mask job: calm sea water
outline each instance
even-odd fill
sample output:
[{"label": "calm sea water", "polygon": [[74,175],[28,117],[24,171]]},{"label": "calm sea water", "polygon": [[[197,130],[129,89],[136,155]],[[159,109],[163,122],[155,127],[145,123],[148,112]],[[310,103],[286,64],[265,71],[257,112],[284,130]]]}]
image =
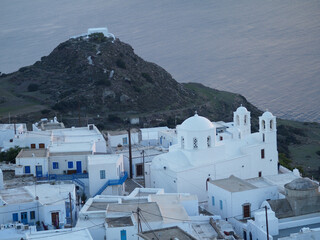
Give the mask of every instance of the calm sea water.
[{"label": "calm sea water", "polygon": [[87,28],[108,26],[109,30],[123,41],[132,45],[136,53],[148,61],[154,62],[165,68],[179,82],[199,82],[217,89],[240,93],[262,110],[268,109],[280,117],[308,121],[320,121],[320,1],[280,0],[276,1],[178,0],[54,0],[0,0],[0,72],[12,72],[23,66],[30,65],[49,53],[61,42],[66,40],[71,36],[86,32]]}]

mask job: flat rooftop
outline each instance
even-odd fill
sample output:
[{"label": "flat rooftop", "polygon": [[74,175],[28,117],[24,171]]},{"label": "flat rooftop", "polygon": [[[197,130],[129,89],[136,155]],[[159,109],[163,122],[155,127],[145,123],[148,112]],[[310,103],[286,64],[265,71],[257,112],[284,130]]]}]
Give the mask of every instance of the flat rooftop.
[{"label": "flat rooftop", "polygon": [[118,203],[118,200],[108,200],[110,201],[100,202],[96,202],[94,200],[88,208],[87,211],[106,211],[108,205],[112,203]]},{"label": "flat rooftop", "polygon": [[16,158],[42,158],[47,157],[47,149],[22,149],[19,153]]},{"label": "flat rooftop", "polygon": [[54,144],[49,147],[50,156],[58,153],[75,153],[86,152],[84,153],[92,152],[93,148],[93,143],[91,142],[72,142],[64,143],[66,142],[59,144]]},{"label": "flat rooftop", "polygon": [[68,201],[67,199],[69,192],[73,192],[75,188],[75,184],[57,184],[53,185],[49,184],[36,184],[38,185],[26,186],[24,187],[31,195],[39,197],[39,201],[43,204],[60,204],[62,200],[63,202]]},{"label": "flat rooftop", "polygon": [[125,217],[118,217],[110,218],[106,218],[106,223],[107,223],[109,228],[123,227],[132,226],[133,226],[133,222],[132,221],[131,216],[127,216]]},{"label": "flat rooftop", "polygon": [[[128,135],[128,131],[126,130],[117,130],[113,131],[108,131],[108,134],[111,136],[124,135]],[[134,133],[138,133],[139,131],[139,129],[130,129],[131,134]]]},{"label": "flat rooftop", "polygon": [[175,227],[171,227],[160,229],[155,229],[151,231],[146,231],[139,234],[138,234],[142,239],[149,240],[154,239],[156,234],[156,238],[159,240],[179,239],[180,240],[196,240],[196,238],[195,238],[180,228],[176,226]]},{"label": "flat rooftop", "polygon": [[57,240],[55,239],[64,240],[93,240],[92,236],[91,235],[87,229],[71,228],[69,229],[59,229],[55,230],[43,231],[36,232],[29,234],[27,234],[27,239],[30,240],[35,239],[40,240],[38,239],[49,240]]},{"label": "flat rooftop", "polygon": [[34,201],[35,198],[23,187],[18,187],[20,188],[12,188],[8,189],[0,190],[0,195],[4,201],[8,204],[13,204],[26,203]]},{"label": "flat rooftop", "polygon": [[110,164],[115,163],[119,160],[120,156],[119,154],[106,154],[100,155],[100,154],[98,155],[92,155],[88,156],[89,163],[90,165],[101,164]]},{"label": "flat rooftop", "polygon": [[209,181],[210,183],[215,185],[226,190],[230,192],[238,192],[250,190],[258,188],[257,187],[251,184],[246,181],[232,175],[228,178],[217,180],[211,180]]},{"label": "flat rooftop", "polygon": [[[136,212],[138,207],[141,209],[141,213],[147,222],[158,222],[163,221],[162,215],[158,206],[157,203],[151,202],[147,202],[149,203],[141,203],[121,204],[109,204],[107,208],[107,215],[112,215],[121,213],[123,214]],[[137,216],[138,215],[134,214],[135,219],[137,222]],[[106,217],[110,217],[112,216],[108,216]]]}]

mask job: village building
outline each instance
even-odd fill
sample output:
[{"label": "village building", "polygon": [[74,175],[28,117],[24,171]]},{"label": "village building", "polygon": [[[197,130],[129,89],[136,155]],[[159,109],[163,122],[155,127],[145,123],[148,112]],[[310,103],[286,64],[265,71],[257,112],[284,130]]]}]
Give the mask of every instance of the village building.
[{"label": "village building", "polygon": [[[71,217],[70,213],[72,210],[73,219],[76,220],[75,215],[75,206],[76,202],[75,191],[75,184],[57,184],[53,185],[49,184],[38,184],[28,186],[12,188],[8,188],[0,190],[0,224],[7,226],[18,224],[28,225],[36,225],[39,227],[46,227],[49,229],[61,228],[71,224]],[[70,208],[70,197],[71,199],[71,211]]]},{"label": "village building", "polygon": [[[140,231],[144,236],[148,236],[148,231],[151,229],[159,231],[165,231],[165,228],[178,228],[182,230],[181,234],[190,235],[197,239],[213,239],[220,234],[224,234],[220,227],[229,232],[233,231],[232,226],[224,221],[218,216],[199,216],[199,210],[198,199],[196,195],[186,194],[170,194],[164,193],[163,189],[136,188],[129,196],[98,196],[89,199],[79,213],[79,220],[76,227],[88,227],[91,234],[94,239],[138,239],[139,228],[141,227]],[[218,226],[216,230],[210,224],[210,220]]]},{"label": "village building", "polygon": [[214,124],[207,119],[196,114],[184,121],[181,125],[177,126],[178,143],[169,147],[169,152],[155,157],[152,162],[146,166],[146,186],[157,188],[162,187],[168,192],[189,192],[198,196],[200,201],[207,201],[206,188],[208,179],[216,180],[229,177],[231,175],[244,179],[278,174],[278,157],[276,135],[276,118],[269,112],[265,112],[259,119],[259,132],[251,133],[250,113],[245,107],[241,106],[234,113],[233,123],[227,123],[219,122]]},{"label": "village building", "polygon": [[[128,131],[124,130],[120,130],[122,131],[108,131],[107,135],[108,137],[108,146],[113,147],[117,147],[121,148],[123,146],[128,146],[129,144]],[[132,145],[140,143],[139,142],[139,135],[140,137],[139,130],[137,129],[130,129],[131,139],[131,143]]]},{"label": "village building", "polygon": [[4,143],[8,142],[12,142],[15,137],[15,136],[19,136],[27,132],[27,128],[25,123],[14,123],[12,124],[0,124],[0,152],[4,147]]}]

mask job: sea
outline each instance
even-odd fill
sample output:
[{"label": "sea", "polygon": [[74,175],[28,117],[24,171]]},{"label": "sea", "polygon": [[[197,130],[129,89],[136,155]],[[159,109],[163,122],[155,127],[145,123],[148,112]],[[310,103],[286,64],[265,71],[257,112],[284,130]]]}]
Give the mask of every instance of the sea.
[{"label": "sea", "polygon": [[197,82],[213,88],[242,94],[249,101],[262,110],[269,110],[278,117],[295,120],[320,122],[320,0],[284,0],[268,1],[246,0],[241,1],[217,0],[71,0],[0,0],[0,71],[4,73],[13,72],[24,66],[30,65],[51,52],[57,45],[73,36],[86,33],[88,28],[101,27],[108,27],[109,31],[122,41],[130,44],[138,55],[148,61],[153,62],[163,67],[179,82]]}]

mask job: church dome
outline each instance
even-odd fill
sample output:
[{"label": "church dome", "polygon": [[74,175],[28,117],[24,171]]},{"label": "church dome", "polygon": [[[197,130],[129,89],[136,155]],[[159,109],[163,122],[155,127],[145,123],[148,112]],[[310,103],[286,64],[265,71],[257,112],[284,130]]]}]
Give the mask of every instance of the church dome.
[{"label": "church dome", "polygon": [[246,108],[241,105],[241,106],[237,108],[236,113],[245,114],[249,111],[246,109]]},{"label": "church dome", "polygon": [[299,178],[294,180],[289,183],[285,184],[285,188],[292,190],[302,191],[311,190],[315,189],[319,187],[319,185],[307,178]]},{"label": "church dome", "polygon": [[183,130],[196,131],[210,130],[210,129],[214,128],[214,126],[207,118],[200,116],[197,114],[195,114],[195,115],[187,119],[181,124],[179,128]]},{"label": "church dome", "polygon": [[267,118],[273,118],[274,117],[272,113],[268,111],[267,111],[263,113],[262,117]]}]

